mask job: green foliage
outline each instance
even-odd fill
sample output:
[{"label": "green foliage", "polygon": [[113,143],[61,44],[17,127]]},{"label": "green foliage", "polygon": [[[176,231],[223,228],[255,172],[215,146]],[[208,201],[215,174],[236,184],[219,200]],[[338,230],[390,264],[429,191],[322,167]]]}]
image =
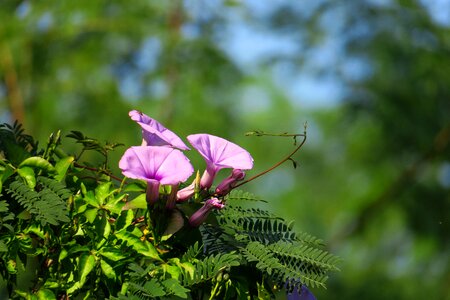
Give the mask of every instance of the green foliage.
[{"label": "green foliage", "polygon": [[[261,10],[256,1],[208,1],[208,5],[195,4],[191,1],[125,1],[97,2],[81,0],[72,2],[24,1],[3,1],[0,10],[0,110],[3,118],[20,119],[41,142],[54,127],[66,131],[77,128],[90,135],[131,144],[138,139],[129,133],[129,119],[123,113],[132,104],[182,132],[209,130],[248,144],[256,162],[262,163],[284,151],[277,142],[260,145],[251,138],[239,139],[241,132],[259,128],[269,132],[297,126],[307,118],[316,137],[301,154],[305,161],[296,172],[286,165],[283,173],[296,181],[275,181],[269,177],[261,178],[252,188],[276,206],[276,211],[288,219],[295,219],[297,229],[307,230],[318,236],[331,235],[333,251],[346,257],[345,271],[329,283],[330,292],[320,295],[319,299],[408,299],[424,297],[439,299],[447,298],[450,267],[448,261],[450,224],[447,213],[450,209],[448,177],[450,156],[448,139],[450,73],[448,1],[393,0],[389,1],[279,1]],[[14,169],[30,154],[14,144],[9,147],[8,160],[14,165],[0,163],[0,183],[8,184],[18,174]],[[96,180],[105,180],[105,172],[82,171],[71,166],[70,170],[92,191]],[[266,49],[246,46],[263,36],[268,36]],[[76,194],[76,185],[69,175],[66,185]],[[84,161],[91,159],[98,152],[92,151],[83,156]],[[128,227],[130,214],[118,219]],[[67,143],[68,154],[76,150]],[[9,195],[3,190],[2,200]],[[19,213],[10,205],[10,212]]]},{"label": "green foliage", "polygon": [[26,210],[21,214],[29,214],[44,226],[48,223],[54,225],[58,225],[61,223],[68,222],[69,220],[66,207],[68,198],[71,194],[63,185],[56,181],[52,181],[51,179],[39,176],[37,179],[37,184],[34,190],[27,185],[18,177],[10,183],[9,188],[5,191]]},{"label": "green foliage", "polygon": [[12,125],[10,125],[5,123],[0,125],[0,152],[5,158],[14,163],[18,163],[22,161],[31,155],[35,155],[38,148],[38,143],[34,141],[31,135],[25,134],[21,124],[16,122]]},{"label": "green foliage", "polygon": [[[82,151],[100,151],[105,159],[96,166],[80,164],[78,156],[65,156],[59,134],[50,136],[46,149],[39,155],[32,155],[29,139],[20,131],[16,137],[17,144],[28,153],[22,161],[13,162],[4,157],[1,179],[3,190],[0,201],[0,275],[7,283],[9,295],[13,298],[40,299],[80,298],[139,299],[171,298],[192,299],[216,298],[231,299],[238,297],[273,297],[273,284],[283,287],[286,282],[295,281],[295,285],[324,286],[327,272],[336,270],[336,258],[320,248],[320,241],[306,234],[297,235],[283,219],[261,208],[245,208],[236,204],[244,202],[263,201],[250,193],[234,191],[223,200],[227,202],[226,208],[212,218],[213,222],[194,228],[184,221],[187,217],[183,209],[167,211],[164,206],[155,206],[150,214],[146,214],[145,190],[139,182],[127,182],[110,174],[107,170],[108,153],[116,147],[102,144],[79,133],[72,132],[71,136],[84,145]],[[20,282],[21,274],[33,268],[34,278],[26,284]],[[161,232],[166,232],[164,238],[160,238]],[[184,207],[191,205],[198,206],[187,202]]]}]

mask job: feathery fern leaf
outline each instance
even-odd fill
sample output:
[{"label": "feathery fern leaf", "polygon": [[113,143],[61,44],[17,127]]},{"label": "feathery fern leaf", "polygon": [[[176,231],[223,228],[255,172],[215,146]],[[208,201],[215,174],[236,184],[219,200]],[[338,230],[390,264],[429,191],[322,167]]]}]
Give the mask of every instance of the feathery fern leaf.
[{"label": "feathery fern leaf", "polygon": [[267,202],[259,197],[249,192],[248,192],[241,190],[232,190],[227,196],[226,200],[229,201],[252,201]]},{"label": "feathery fern leaf", "polygon": [[324,250],[316,248],[311,247],[307,245],[302,245],[298,243],[289,243],[281,241],[267,246],[272,252],[276,254],[280,257],[288,258],[288,261],[300,261],[317,267],[321,270],[326,271],[336,271],[340,270],[335,266],[338,262],[338,258]]},{"label": "feathery fern leaf", "polygon": [[240,265],[240,256],[234,252],[228,253],[221,253],[214,255],[207,256],[203,260],[199,260],[193,263],[194,264],[195,272],[191,274],[187,272],[183,272],[181,281],[184,286],[190,286],[211,280],[211,279],[216,277],[218,273],[231,267]]},{"label": "feathery fern leaf", "polygon": [[40,190],[38,192],[22,182],[18,177],[9,186],[7,191],[20,205],[40,222],[44,226],[48,223],[53,225],[57,225],[61,222],[68,222],[66,203],[60,196],[51,189],[44,186],[35,186]]},{"label": "feathery fern leaf", "polygon": [[224,209],[220,211],[220,214],[224,217],[231,219],[251,218],[270,219],[282,219],[275,215],[266,210],[265,210],[258,208],[242,208],[241,206],[227,205]]},{"label": "feathery fern leaf", "polygon": [[224,228],[216,226],[209,224],[204,224],[199,228],[201,233],[203,244],[204,249],[204,253],[209,254],[226,253],[237,250],[240,243],[233,234],[226,232]]},{"label": "feathery fern leaf", "polygon": [[268,248],[264,245],[258,242],[254,241],[249,243],[246,248],[243,249],[244,255],[246,259],[250,262],[257,262],[256,267],[261,270],[265,272],[269,275],[272,275],[272,270],[276,271],[281,272],[283,266],[280,262]]},{"label": "feathery fern leaf", "polygon": [[203,248],[199,246],[198,242],[195,242],[195,244],[189,247],[186,252],[185,252],[181,258],[181,261],[187,262],[188,261],[194,260],[201,252],[201,248]]}]

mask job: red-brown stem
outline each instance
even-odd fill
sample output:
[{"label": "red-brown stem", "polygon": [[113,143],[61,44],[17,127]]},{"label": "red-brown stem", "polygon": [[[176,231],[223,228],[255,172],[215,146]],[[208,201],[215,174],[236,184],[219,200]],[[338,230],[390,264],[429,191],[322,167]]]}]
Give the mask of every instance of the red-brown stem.
[{"label": "red-brown stem", "polygon": [[290,159],[303,145],[306,141],[306,134],[301,136],[303,136],[303,139],[301,143],[287,156],[282,160],[277,163],[268,169],[240,183],[233,187],[233,189],[234,189],[247,183],[269,172],[273,170],[282,164]]},{"label": "red-brown stem", "polygon": [[[81,168],[92,171],[97,172],[101,171],[99,169],[82,165],[79,164],[75,162],[74,165],[76,167]],[[120,179],[120,178],[113,175],[109,173],[103,171],[103,173],[116,180],[120,182],[122,182],[123,179]]]}]

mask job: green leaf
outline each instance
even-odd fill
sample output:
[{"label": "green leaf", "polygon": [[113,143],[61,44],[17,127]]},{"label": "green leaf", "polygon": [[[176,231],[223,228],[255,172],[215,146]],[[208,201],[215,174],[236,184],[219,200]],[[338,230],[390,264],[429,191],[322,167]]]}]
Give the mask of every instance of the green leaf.
[{"label": "green leaf", "polygon": [[85,282],[90,272],[94,269],[95,265],[95,259],[94,255],[83,253],[79,259],[78,270],[80,276],[80,280],[79,281],[81,285],[82,286]]},{"label": "green leaf", "polygon": [[30,167],[36,169],[40,169],[45,171],[49,174],[57,174],[57,172],[55,168],[52,164],[43,158],[42,157],[34,156],[35,157],[30,157],[24,160],[19,166],[19,168],[28,167]]},{"label": "green leaf", "polygon": [[85,214],[86,218],[87,218],[88,222],[92,224],[97,216],[97,213],[98,209],[96,208],[90,208],[92,209],[87,209],[84,214]]},{"label": "green leaf", "polygon": [[122,195],[121,195],[113,197],[109,197],[109,201],[102,207],[115,214],[120,214],[125,203],[126,202],[122,201],[123,199],[126,195],[124,194]]},{"label": "green leaf", "polygon": [[56,163],[55,167],[57,174],[57,175],[53,177],[58,181],[62,181],[66,174],[68,169],[74,160],[74,157],[70,156],[67,157],[62,158]]},{"label": "green leaf", "polygon": [[38,300],[56,300],[56,297],[52,291],[48,289],[41,289],[37,292],[36,296],[37,295]]},{"label": "green leaf", "polygon": [[87,246],[83,245],[84,246],[76,244],[68,250],[68,254],[70,255],[81,252],[89,252],[90,250],[91,249]]},{"label": "green leaf", "polygon": [[115,248],[109,247],[103,247],[99,252],[100,255],[112,261],[118,261],[126,258],[130,256],[124,254],[121,250]]},{"label": "green leaf", "polygon": [[146,184],[142,181],[137,181],[139,182],[134,182],[126,185],[124,189],[122,190],[125,192],[136,192],[145,193],[146,188]]},{"label": "green leaf", "polygon": [[105,203],[105,199],[109,197],[110,195],[114,193],[114,191],[110,191],[110,187],[112,183],[113,182],[108,181],[108,182],[100,184],[95,190],[95,197],[100,205],[102,205]]},{"label": "green leaf", "polygon": [[0,239],[0,252],[8,252],[8,248],[6,244],[2,241]]},{"label": "green leaf", "polygon": [[116,237],[120,240],[121,240],[125,241],[127,245],[140,254],[150,258],[152,258],[156,260],[161,260],[157,251],[155,247],[150,242],[146,241],[141,241],[139,238],[132,234],[126,231],[122,230],[123,231],[116,232]]},{"label": "green leaf", "polygon": [[145,283],[144,288],[146,291],[150,292],[152,297],[162,297],[166,295],[166,293],[164,289],[161,285],[157,280],[153,278],[149,281]]},{"label": "green leaf", "polygon": [[3,200],[1,201],[0,202],[0,212],[7,212],[9,211],[9,207],[8,209],[9,204],[4,200]]},{"label": "green leaf", "polygon": [[111,231],[111,226],[107,218],[103,217],[95,220],[95,231],[98,237],[102,237],[104,238],[100,238],[99,242],[97,243],[96,248],[99,249],[106,243],[109,235]]},{"label": "green leaf", "polygon": [[182,286],[179,282],[179,281],[173,278],[171,278],[166,280],[165,280],[162,282],[163,286],[173,294],[176,296],[183,298],[187,298],[187,292],[191,291],[187,289]]},{"label": "green leaf", "polygon": [[134,216],[134,212],[131,210],[125,210],[127,211],[122,211],[119,217],[116,222],[115,227],[117,231],[118,231],[129,226],[133,222]]},{"label": "green leaf", "polygon": [[0,192],[1,194],[3,182],[5,182],[7,178],[8,178],[14,173],[14,169],[11,165],[7,164],[2,161],[1,162],[3,165],[0,166]]},{"label": "green leaf", "polygon": [[184,219],[180,211],[178,210],[172,210],[171,214],[169,217],[169,221],[166,229],[163,235],[161,240],[164,241],[168,239],[175,233],[181,229],[184,225]]},{"label": "green leaf", "polygon": [[33,190],[36,185],[36,179],[34,171],[34,169],[30,167],[26,166],[17,169],[18,174],[25,180],[28,186]]},{"label": "green leaf", "polygon": [[68,251],[64,249],[62,249],[59,255],[58,261],[61,262],[63,259],[67,257],[68,253]]},{"label": "green leaf", "polygon": [[166,273],[170,274],[170,277],[177,279],[178,279],[181,274],[181,271],[179,267],[177,266],[172,265],[168,264],[164,264],[163,263],[162,268],[165,274]]},{"label": "green leaf", "polygon": [[116,274],[114,270],[106,261],[102,260],[101,259],[100,264],[101,268],[103,273],[107,278],[115,280],[117,278]]},{"label": "green leaf", "polygon": [[127,202],[123,207],[122,209],[124,210],[137,209],[146,209],[147,207],[146,196],[145,194],[141,194],[132,200]]}]

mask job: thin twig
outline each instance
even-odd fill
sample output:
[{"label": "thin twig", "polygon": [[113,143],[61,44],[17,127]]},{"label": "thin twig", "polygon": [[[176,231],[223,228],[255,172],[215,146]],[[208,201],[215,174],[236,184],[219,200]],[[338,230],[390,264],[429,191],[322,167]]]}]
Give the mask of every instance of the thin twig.
[{"label": "thin twig", "polygon": [[[289,135],[285,134],[276,136],[302,136],[303,138],[302,142],[288,155],[283,159],[268,169],[236,185],[232,188],[234,189],[247,183],[254,180],[255,179],[270,172],[281,165],[285,162],[291,159],[294,154],[303,146],[306,141],[307,138],[306,133],[306,129],[304,134],[295,134]],[[263,134],[266,135],[273,135],[271,134]],[[306,124],[305,127],[306,128]]]},{"label": "thin twig", "polygon": [[100,172],[116,180],[117,181],[121,182],[124,180],[108,172],[100,170],[100,169],[95,168],[82,165],[79,164],[75,162],[74,165],[76,167],[84,169],[91,171],[98,172]]}]

